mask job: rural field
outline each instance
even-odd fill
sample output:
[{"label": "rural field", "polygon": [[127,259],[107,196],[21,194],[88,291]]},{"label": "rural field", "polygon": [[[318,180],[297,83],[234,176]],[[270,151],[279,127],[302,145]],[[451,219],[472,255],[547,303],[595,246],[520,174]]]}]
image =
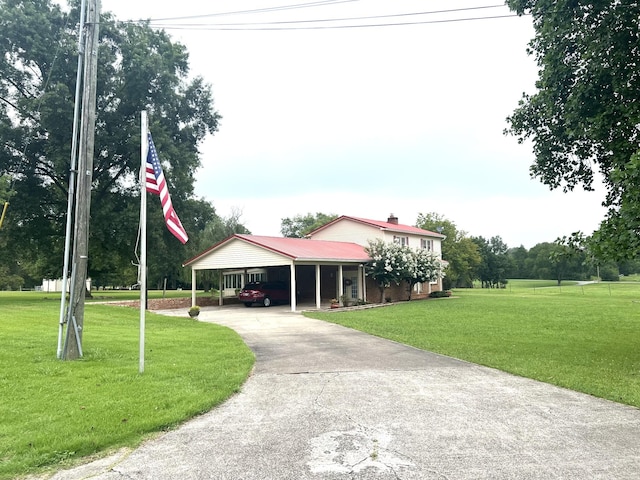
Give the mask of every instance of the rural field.
[{"label": "rural field", "polygon": [[640,408],[640,283],[606,283],[579,285],[574,282],[557,287],[554,281],[510,281],[506,289],[460,289],[454,291],[454,297],[396,304],[384,308],[334,313],[313,313],[308,316],[336,323],[427,350],[462,359]]},{"label": "rural field", "polygon": [[[87,305],[84,338],[85,358],[67,363],[56,359],[59,295],[31,292],[1,292],[0,297],[1,320],[0,379],[0,417],[0,480],[66,467],[85,456],[104,453],[122,446],[135,446],[153,434],[174,428],[186,419],[215,407],[240,389],[254,363],[253,354],[232,330],[187,319],[147,314],[145,373],[138,374],[138,309],[106,305]],[[456,289],[452,298],[397,303],[386,307],[352,311],[313,312],[306,315],[351,327],[393,340],[619,402],[640,408],[640,283],[565,284],[560,288],[550,281],[511,281],[505,290]],[[96,301],[136,299],[140,292],[110,291],[97,293]],[[188,296],[190,292],[171,292],[171,296]],[[162,292],[150,292],[150,298],[162,296]]]}]

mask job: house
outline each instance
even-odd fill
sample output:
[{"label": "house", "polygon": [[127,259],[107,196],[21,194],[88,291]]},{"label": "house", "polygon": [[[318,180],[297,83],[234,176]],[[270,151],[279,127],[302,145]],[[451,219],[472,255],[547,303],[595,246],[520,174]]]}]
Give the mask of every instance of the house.
[{"label": "house", "polygon": [[[372,302],[379,302],[383,300],[372,279],[365,276],[364,266],[370,259],[365,250],[369,240],[381,239],[387,242],[396,242],[410,247],[427,249],[441,256],[441,243],[443,235],[414,227],[400,224],[397,217],[391,215],[385,222],[346,216],[342,216],[309,233],[305,239],[236,234],[227,238],[182,264],[192,269],[192,303],[195,304],[195,288],[198,270],[218,270],[222,293],[219,304],[224,302],[224,297],[235,297],[239,289],[247,283],[254,281],[284,281],[291,287],[291,310],[295,311],[299,303],[312,303],[318,308],[332,298],[360,299]],[[441,280],[429,285],[419,285],[415,287],[418,295],[442,289]],[[389,289],[388,296],[395,300],[406,298],[406,291],[399,287]]]},{"label": "house", "polygon": [[[441,242],[446,237],[439,233],[429,231],[412,226],[399,224],[399,219],[391,213],[386,222],[346,216],[342,216],[309,233],[307,237],[316,240],[350,241],[367,246],[370,240],[379,239],[389,243],[393,242],[416,249],[425,249],[434,253],[442,258]],[[442,278],[428,285],[415,285],[415,294],[421,295],[425,290],[427,294],[435,291],[442,290]],[[404,286],[399,287],[396,292],[390,291],[391,298],[405,298]],[[371,292],[369,299],[371,300],[373,292]],[[381,298],[374,301],[381,301]]]}]

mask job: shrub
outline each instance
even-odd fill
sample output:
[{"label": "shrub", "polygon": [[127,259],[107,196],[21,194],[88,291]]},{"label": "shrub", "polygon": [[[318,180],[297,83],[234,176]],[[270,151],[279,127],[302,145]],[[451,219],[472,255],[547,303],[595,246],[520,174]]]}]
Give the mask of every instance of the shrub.
[{"label": "shrub", "polygon": [[447,290],[446,291],[442,290],[444,291],[435,291],[430,293],[429,296],[431,298],[442,298],[451,296],[451,291]]}]

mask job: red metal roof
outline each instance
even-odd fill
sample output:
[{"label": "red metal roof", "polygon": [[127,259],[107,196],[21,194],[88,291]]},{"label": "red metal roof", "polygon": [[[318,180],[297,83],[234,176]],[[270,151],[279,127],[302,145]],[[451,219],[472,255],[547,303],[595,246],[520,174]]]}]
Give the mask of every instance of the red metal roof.
[{"label": "red metal roof", "polygon": [[369,225],[379,228],[396,232],[401,232],[433,237],[440,238],[446,238],[445,235],[438,233],[422,229],[412,226],[392,223],[385,221],[372,220],[368,219],[346,216],[341,216],[322,226],[311,232],[310,232],[309,236],[316,232],[324,229],[340,221],[347,220]]},{"label": "red metal roof", "polygon": [[249,235],[238,234],[233,236],[238,238],[289,257],[295,260],[329,260],[352,261],[359,262],[368,261],[369,257],[365,251],[364,247],[355,243],[348,242],[328,241],[281,237],[276,237]]},{"label": "red metal roof", "polygon": [[262,236],[240,234],[236,234],[220,242],[183,263],[183,266],[187,266],[225,244],[236,239],[267,249],[297,261],[330,261],[353,262],[365,262],[370,259],[363,246],[349,242],[328,241],[294,238]]}]

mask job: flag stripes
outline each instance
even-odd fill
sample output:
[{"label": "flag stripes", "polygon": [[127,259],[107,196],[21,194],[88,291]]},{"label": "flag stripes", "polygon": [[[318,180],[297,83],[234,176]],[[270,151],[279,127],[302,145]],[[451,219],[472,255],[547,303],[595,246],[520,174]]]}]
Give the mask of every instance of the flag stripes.
[{"label": "flag stripes", "polygon": [[188,241],[188,236],[177,215],[173,207],[167,185],[155,146],[152,139],[151,133],[148,133],[148,150],[146,162],[146,191],[160,196],[165,222],[168,229],[183,245]]}]

